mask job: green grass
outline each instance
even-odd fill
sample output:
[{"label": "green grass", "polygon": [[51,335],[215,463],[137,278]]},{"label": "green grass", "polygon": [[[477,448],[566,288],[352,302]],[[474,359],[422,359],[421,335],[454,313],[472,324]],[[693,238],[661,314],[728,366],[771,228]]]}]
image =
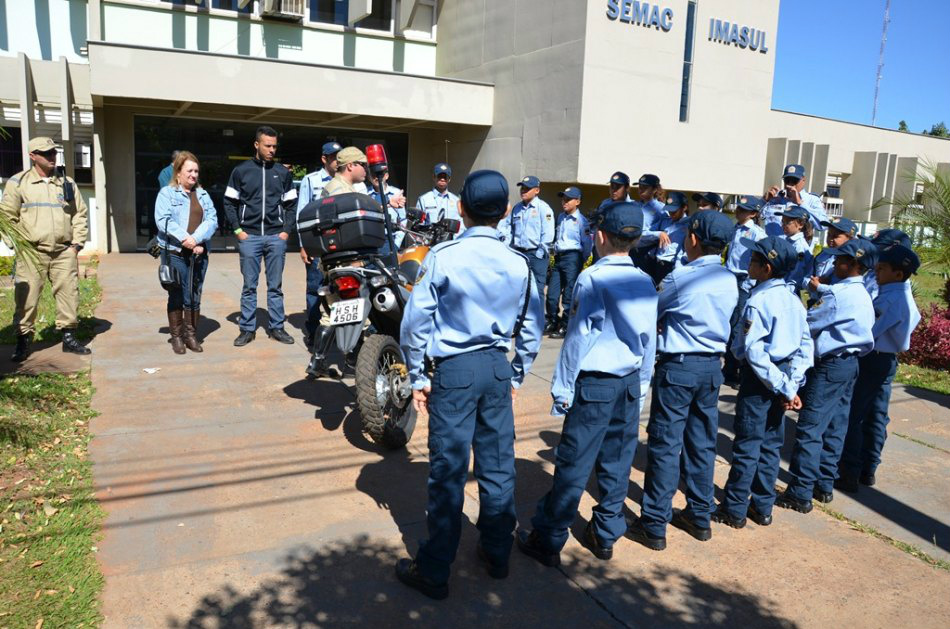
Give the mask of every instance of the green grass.
[{"label": "green grass", "polygon": [[950,395],[950,372],[942,370],[937,370],[913,365],[899,364],[897,374],[895,380],[900,383],[932,391],[946,395]]},{"label": "green grass", "polygon": [[[77,338],[87,340],[93,338],[96,324],[93,314],[101,298],[101,290],[96,277],[80,278],[79,283],[80,300],[79,315],[79,324],[76,334]],[[47,283],[41,295],[36,322],[36,332],[34,338],[37,342],[50,341],[58,341],[60,336],[55,329],[56,312],[55,303],[49,283]],[[16,339],[16,331],[12,324],[14,313],[13,288],[1,288],[0,293],[0,320],[6,324],[0,330],[0,344],[13,344]]]}]

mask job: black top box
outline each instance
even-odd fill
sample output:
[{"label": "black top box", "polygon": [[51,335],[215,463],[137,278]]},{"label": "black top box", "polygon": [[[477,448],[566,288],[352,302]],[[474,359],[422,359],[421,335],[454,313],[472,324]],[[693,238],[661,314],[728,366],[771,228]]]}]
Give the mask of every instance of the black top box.
[{"label": "black top box", "polygon": [[297,228],[300,235],[302,245],[311,257],[321,257],[328,254],[346,251],[375,252],[386,243],[385,218],[381,205],[369,196],[358,193],[343,193],[312,201],[301,210],[297,218]]}]

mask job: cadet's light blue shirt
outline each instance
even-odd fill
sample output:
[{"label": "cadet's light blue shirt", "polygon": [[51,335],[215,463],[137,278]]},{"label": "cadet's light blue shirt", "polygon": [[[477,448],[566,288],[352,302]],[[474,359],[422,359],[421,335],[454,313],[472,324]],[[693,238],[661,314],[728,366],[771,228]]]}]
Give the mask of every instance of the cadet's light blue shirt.
[{"label": "cadet's light blue shirt", "polygon": [[766,237],[766,231],[749,218],[745,223],[736,225],[736,229],[731,243],[730,243],[725,267],[738,278],[743,278],[742,288],[747,291],[751,290],[753,283],[748,277],[748,267],[752,252],[740,240],[744,238],[757,241]]},{"label": "cadet's light blue shirt", "polygon": [[425,217],[424,224],[433,224],[445,218],[462,221],[458,211],[458,203],[459,197],[447,190],[445,193],[440,193],[434,188],[418,198],[416,206],[418,210],[424,213]]},{"label": "cadet's light blue shirt", "polygon": [[[406,234],[397,227],[405,227],[407,223],[407,216],[405,208],[395,208],[388,205],[389,200],[394,196],[402,195],[402,190],[397,187],[391,186],[384,184],[387,198],[387,206],[394,229],[394,242],[398,250]],[[374,189],[370,189],[369,195],[376,201],[381,203],[379,193]]]},{"label": "cadet's light blue shirt", "polygon": [[591,232],[588,220],[577,208],[573,213],[562,213],[557,217],[556,236],[554,246],[555,252],[580,251],[584,260],[590,255],[592,244]]},{"label": "cadet's light blue shirt", "polygon": [[688,353],[724,353],[730,333],[730,319],[738,301],[738,290],[735,277],[722,266],[720,255],[707,255],[690,262],[668,274],[659,287],[657,352],[675,354]]},{"label": "cadet's light blue shirt", "polygon": [[650,277],[635,266],[628,255],[610,255],[600,259],[578,276],[573,295],[574,310],[570,317],[565,338],[554,373],[551,392],[554,400],[553,414],[561,414],[573,403],[576,379],[582,371],[593,371],[622,376],[640,368],[641,397],[648,389],[655,356],[656,334],[657,295]]},{"label": "cadet's light blue shirt", "polygon": [[[765,281],[753,288],[743,314],[743,326],[733,341],[731,351],[737,359],[746,361],[763,384],[788,400],[792,400],[804,382],[806,370],[812,366],[814,359],[814,344],[811,337],[804,308],[800,300],[788,291],[783,277]],[[791,358],[789,375],[785,375],[775,364]]]},{"label": "cadet's light blue shirt", "polygon": [[786,282],[796,294],[800,293],[806,286],[807,282],[810,278],[810,273],[813,267],[813,256],[810,248],[802,232],[791,236],[784,237],[792,244],[799,256],[798,262],[794,268],[786,277]]},{"label": "cadet's light blue shirt", "polygon": [[659,225],[663,218],[668,216],[664,209],[666,205],[655,198],[645,203],[639,201],[643,214],[643,230],[637,245],[637,249],[648,249],[654,247],[658,244],[659,235],[662,230]]},{"label": "cadet's light blue shirt", "polygon": [[[775,214],[779,212],[783,212],[786,205],[791,202],[785,197],[775,197],[766,203],[761,213],[767,235],[783,236],[782,223],[782,217]],[[819,224],[829,220],[823,204],[818,196],[802,190],[800,193],[801,201],[799,205],[808,211],[814,228],[819,231],[824,228]]]},{"label": "cadet's light blue shirt", "polygon": [[911,293],[909,282],[894,282],[880,287],[877,298],[873,301],[875,320],[873,327],[874,351],[888,353],[899,353],[909,350],[912,333],[922,318]]},{"label": "cadet's light blue shirt", "polygon": [[[324,168],[308,174],[301,180],[298,192],[296,214],[298,218],[301,210],[314,200],[319,199],[323,196],[323,188],[334,178]],[[302,240],[298,231],[298,239],[302,247]]]},{"label": "cadet's light blue shirt", "polygon": [[[876,299],[879,293],[879,286],[876,277],[875,269],[869,269],[864,276],[864,284],[867,291],[873,300]],[[907,286],[908,293],[910,291],[910,286],[909,282],[904,282]]]},{"label": "cadet's light blue shirt", "polygon": [[524,256],[511,250],[502,243],[496,230],[483,225],[469,229],[455,240],[437,245],[426,257],[404,313],[401,328],[402,349],[406,357],[413,388],[419,390],[431,384],[424,370],[425,357],[441,358],[493,347],[509,350],[516,323],[523,309],[526,291],[530,289],[530,299],[523,327],[515,343],[513,387],[519,387],[539,351],[544,317],[542,301]]},{"label": "cadet's light blue shirt", "polygon": [[548,256],[555,237],[555,223],[553,211],[547,203],[536,196],[527,206],[522,202],[517,203],[508,215],[498,224],[498,230],[501,234],[503,242],[507,242],[512,248],[533,252],[538,259]]},{"label": "cadet's light blue shirt", "polygon": [[689,216],[686,214],[675,222],[665,211],[659,218],[655,226],[658,232],[666,232],[672,242],[665,247],[657,249],[655,256],[657,260],[674,263],[674,269],[686,264],[684,246],[685,238],[688,232]]},{"label": "cadet's light blue shirt", "polygon": [[875,346],[872,330],[874,323],[874,305],[863,284],[863,278],[859,276],[844,279],[830,286],[830,290],[824,293],[819,301],[809,309],[807,317],[811,335],[815,340],[816,354],[819,358],[843,353],[865,355]]}]

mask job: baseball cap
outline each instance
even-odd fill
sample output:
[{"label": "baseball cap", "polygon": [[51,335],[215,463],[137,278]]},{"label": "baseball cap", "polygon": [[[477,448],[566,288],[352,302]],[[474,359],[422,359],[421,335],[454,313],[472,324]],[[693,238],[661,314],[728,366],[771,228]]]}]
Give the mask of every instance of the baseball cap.
[{"label": "baseball cap", "polygon": [[509,189],[506,179],[501,173],[491,170],[479,170],[469,174],[464,181],[460,194],[460,200],[466,212],[474,216],[485,218],[502,218],[508,209]]},{"label": "baseball cap", "polygon": [[665,205],[663,209],[668,213],[672,213],[688,203],[686,195],[681,192],[674,192],[676,191],[668,193]]},{"label": "baseball cap", "polygon": [[779,236],[767,236],[757,241],[747,238],[741,238],[740,242],[751,251],[759,253],[765,257],[774,270],[773,275],[777,277],[784,277],[794,269],[798,262],[798,254],[794,247],[786,238]]},{"label": "baseball cap", "polygon": [[343,166],[354,163],[367,163],[367,156],[362,151],[355,147],[350,146],[342,149],[338,152],[337,157],[339,166]]},{"label": "baseball cap", "polygon": [[28,144],[28,153],[43,152],[56,149],[61,149],[62,147],[54,142],[51,137],[44,137],[42,136],[31,139]]},{"label": "baseball cap", "polygon": [[526,176],[517,184],[519,187],[532,189],[533,188],[540,187],[541,183],[538,177],[534,176]]},{"label": "baseball cap", "polygon": [[834,256],[849,256],[854,258],[868,268],[872,267],[877,260],[877,247],[869,240],[861,238],[855,238],[845,243],[840,247],[823,250]]},{"label": "baseball cap", "polygon": [[741,195],[736,202],[737,208],[754,212],[760,212],[763,207],[764,207],[765,201],[760,197],[752,195]]},{"label": "baseball cap", "polygon": [[625,186],[630,186],[630,177],[625,173],[621,171],[616,171],[611,177],[609,181],[610,184],[617,184]]},{"label": "baseball cap", "polygon": [[571,186],[558,193],[558,197],[565,197],[571,199],[581,199],[582,195],[580,189],[574,186]]},{"label": "baseball cap", "polygon": [[921,262],[917,254],[911,249],[900,244],[893,244],[879,251],[878,262],[886,263],[896,270],[904,271],[907,276],[916,273],[920,266]]},{"label": "baseball cap", "polygon": [[832,227],[842,232],[846,233],[853,238],[857,235],[858,229],[857,225],[852,220],[845,217],[837,217],[829,221],[822,221],[820,224],[827,227]]},{"label": "baseball cap", "polygon": [[600,222],[598,229],[624,238],[635,239],[641,235],[643,224],[643,213],[639,203],[622,201],[609,204],[602,209]]},{"label": "baseball cap", "polygon": [[660,185],[660,178],[653,174],[643,174],[638,181],[638,185],[650,186],[651,187],[656,187]]},{"label": "baseball cap", "polygon": [[878,231],[872,238],[872,242],[880,247],[888,246],[892,244],[899,244],[909,249],[913,248],[910,236],[901,230],[892,228],[886,228]]},{"label": "baseball cap", "polygon": [[450,166],[446,163],[439,163],[434,166],[433,175],[437,177],[442,174],[444,174],[451,179],[452,176],[452,170]]},{"label": "baseball cap", "polygon": [[785,167],[782,178],[794,178],[799,180],[805,177],[806,172],[804,166],[797,164],[790,164]]},{"label": "baseball cap", "polygon": [[704,200],[711,204],[715,207],[721,209],[723,206],[723,201],[719,194],[711,192],[704,192],[702,193],[694,193],[691,198],[695,201],[700,201]]},{"label": "baseball cap", "polygon": [[775,215],[785,217],[801,219],[809,219],[810,215],[806,209],[797,205],[789,205],[781,212],[776,212]]},{"label": "baseball cap", "polygon": [[326,142],[322,147],[322,154],[327,156],[339,153],[342,149],[342,146],[337,142]]},{"label": "baseball cap", "polygon": [[731,241],[736,226],[730,218],[716,210],[700,210],[691,216],[688,229],[705,245],[725,245]]}]

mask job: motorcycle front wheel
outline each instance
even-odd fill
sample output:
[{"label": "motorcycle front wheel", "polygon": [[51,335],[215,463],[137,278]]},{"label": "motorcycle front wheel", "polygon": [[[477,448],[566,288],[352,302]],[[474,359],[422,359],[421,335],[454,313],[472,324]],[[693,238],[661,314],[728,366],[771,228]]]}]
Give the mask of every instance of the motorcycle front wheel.
[{"label": "motorcycle front wheel", "polygon": [[375,334],[367,337],[360,350],[357,358],[356,373],[357,402],[361,414],[363,431],[375,442],[389,449],[403,448],[412,436],[416,422],[416,412],[411,402],[412,396],[408,373],[400,347],[393,337],[382,334]]}]

